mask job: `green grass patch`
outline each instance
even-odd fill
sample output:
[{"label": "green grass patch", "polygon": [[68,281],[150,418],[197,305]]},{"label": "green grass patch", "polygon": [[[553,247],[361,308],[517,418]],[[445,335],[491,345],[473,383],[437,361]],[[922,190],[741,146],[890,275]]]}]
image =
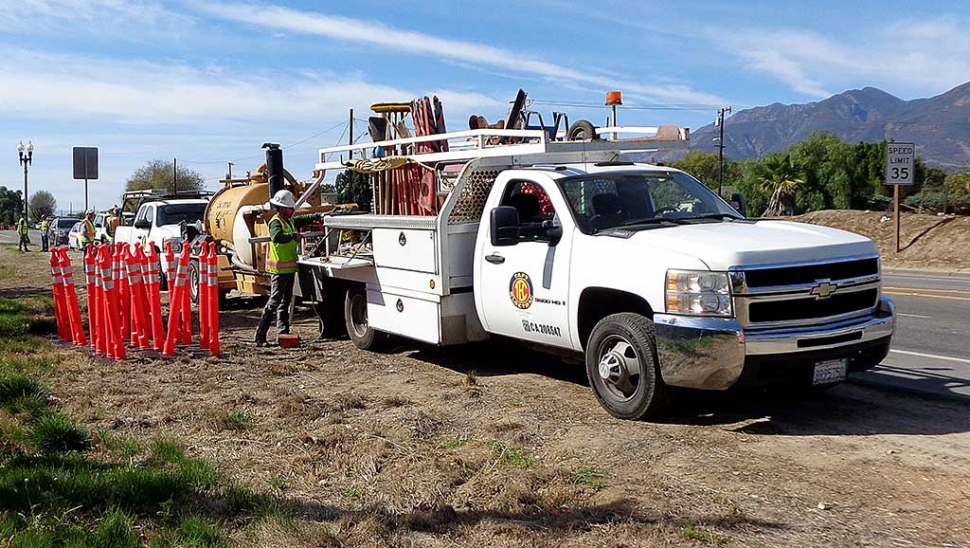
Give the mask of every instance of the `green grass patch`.
[{"label": "green grass patch", "polygon": [[234,409],[222,412],[218,412],[214,414],[212,421],[217,429],[222,430],[243,431],[252,428],[256,423],[247,412]]},{"label": "green grass patch", "polygon": [[692,525],[688,525],[681,528],[679,531],[680,536],[687,539],[701,542],[709,546],[719,547],[724,545],[726,541],[722,536],[716,533],[702,530]]},{"label": "green grass patch", "polygon": [[438,442],[438,447],[442,449],[449,450],[454,450],[462,447],[466,445],[469,439],[460,437],[451,438],[443,439]]},{"label": "green grass patch", "polygon": [[134,439],[122,436],[118,436],[107,430],[100,429],[97,434],[101,447],[110,454],[126,459],[130,459],[141,453],[142,449],[141,445]]},{"label": "green grass patch", "polygon": [[605,487],[607,484],[608,475],[603,471],[590,467],[583,467],[574,472],[573,477],[575,483],[599,489]]},{"label": "green grass patch", "polygon": [[75,451],[87,451],[93,447],[91,434],[87,429],[77,424],[62,412],[52,411],[41,415],[31,426],[31,441],[38,450],[45,454],[60,453]]},{"label": "green grass patch", "polygon": [[0,280],[5,280],[14,279],[17,277],[15,272],[11,269],[9,267],[0,265]]},{"label": "green grass patch", "polygon": [[160,438],[153,441],[151,449],[151,459],[159,463],[176,464],[180,464],[186,462],[186,456],[184,450],[176,440]]},{"label": "green grass patch", "polygon": [[500,442],[495,442],[492,446],[493,455],[497,460],[497,462],[503,465],[520,468],[529,468],[536,464],[536,459],[523,450],[512,448]]}]

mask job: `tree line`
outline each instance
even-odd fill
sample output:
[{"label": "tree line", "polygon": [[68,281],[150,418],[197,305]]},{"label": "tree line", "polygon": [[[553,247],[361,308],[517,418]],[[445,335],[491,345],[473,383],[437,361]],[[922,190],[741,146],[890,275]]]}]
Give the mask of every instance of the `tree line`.
[{"label": "tree line", "polygon": [[[821,209],[863,209],[884,210],[891,204],[893,188],[884,184],[886,142],[848,144],[840,140],[834,133],[820,131],[780,152],[771,153],[756,159],[733,161],[724,158],[723,185],[741,194],[746,199],[749,215],[793,215]],[[934,213],[943,211],[945,205],[948,212],[970,213],[970,172],[948,174],[940,169],[927,166],[917,157],[913,185],[900,188],[905,204],[913,209]],[[716,191],[718,182],[718,158],[716,153],[692,151],[684,159],[670,164],[692,175]]]}]

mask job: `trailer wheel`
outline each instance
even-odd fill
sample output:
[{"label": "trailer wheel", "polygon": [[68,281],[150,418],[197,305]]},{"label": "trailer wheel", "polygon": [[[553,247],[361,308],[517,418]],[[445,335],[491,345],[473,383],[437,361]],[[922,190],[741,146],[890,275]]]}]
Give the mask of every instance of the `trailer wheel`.
[{"label": "trailer wheel", "polygon": [[578,120],[569,127],[567,134],[567,140],[571,141],[586,140],[596,140],[600,137],[595,133],[595,128],[592,123],[586,120]]},{"label": "trailer wheel", "polygon": [[347,290],[344,302],[344,314],[346,329],[349,337],[356,346],[363,350],[379,350],[387,341],[389,336],[385,333],[376,330],[369,326],[367,316],[367,301],[366,290],[358,287]]},{"label": "trailer wheel", "polygon": [[192,259],[189,264],[188,279],[188,285],[191,304],[197,306],[199,302],[200,286],[200,272],[199,261],[196,259]]},{"label": "trailer wheel", "polygon": [[660,375],[653,322],[642,315],[631,313],[621,313],[608,316],[596,324],[590,336],[586,351],[586,360],[588,379],[599,402],[614,417],[631,420],[647,419],[656,416],[669,402],[669,390]]}]

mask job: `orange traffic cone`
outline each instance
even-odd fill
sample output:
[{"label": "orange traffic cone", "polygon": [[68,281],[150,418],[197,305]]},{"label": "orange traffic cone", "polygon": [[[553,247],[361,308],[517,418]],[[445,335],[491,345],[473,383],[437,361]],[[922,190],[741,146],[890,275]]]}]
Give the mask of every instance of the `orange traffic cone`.
[{"label": "orange traffic cone", "polygon": [[162,316],[160,294],[160,276],[157,250],[152,246],[147,257],[143,251],[140,258],[142,271],[143,273],[147,272],[149,277],[149,293],[152,327],[152,340],[153,348],[157,351],[162,351],[164,343],[164,324]]},{"label": "orange traffic cone", "polygon": [[58,338],[63,341],[71,340],[68,315],[66,311],[64,287],[60,267],[58,254],[56,248],[51,250],[50,262],[50,266],[52,278],[52,288],[55,310],[55,319],[57,328]]},{"label": "orange traffic cone", "polygon": [[209,280],[208,286],[209,290],[209,296],[208,300],[209,312],[207,319],[209,327],[209,348],[211,356],[218,356],[221,352],[219,337],[219,292],[218,269],[218,256],[216,252],[216,244],[210,241],[209,246],[208,272]]}]

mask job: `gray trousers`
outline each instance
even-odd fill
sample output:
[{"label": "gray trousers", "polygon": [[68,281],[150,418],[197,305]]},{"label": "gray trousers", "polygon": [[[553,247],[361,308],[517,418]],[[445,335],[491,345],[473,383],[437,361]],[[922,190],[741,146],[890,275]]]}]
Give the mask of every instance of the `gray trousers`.
[{"label": "gray trousers", "polygon": [[292,300],[295,277],[295,273],[287,274],[272,274],[271,279],[271,290],[269,299],[265,306],[256,331],[256,341],[265,341],[271,323],[274,315],[276,316],[276,324],[280,334],[289,333],[290,327],[289,307]]}]

